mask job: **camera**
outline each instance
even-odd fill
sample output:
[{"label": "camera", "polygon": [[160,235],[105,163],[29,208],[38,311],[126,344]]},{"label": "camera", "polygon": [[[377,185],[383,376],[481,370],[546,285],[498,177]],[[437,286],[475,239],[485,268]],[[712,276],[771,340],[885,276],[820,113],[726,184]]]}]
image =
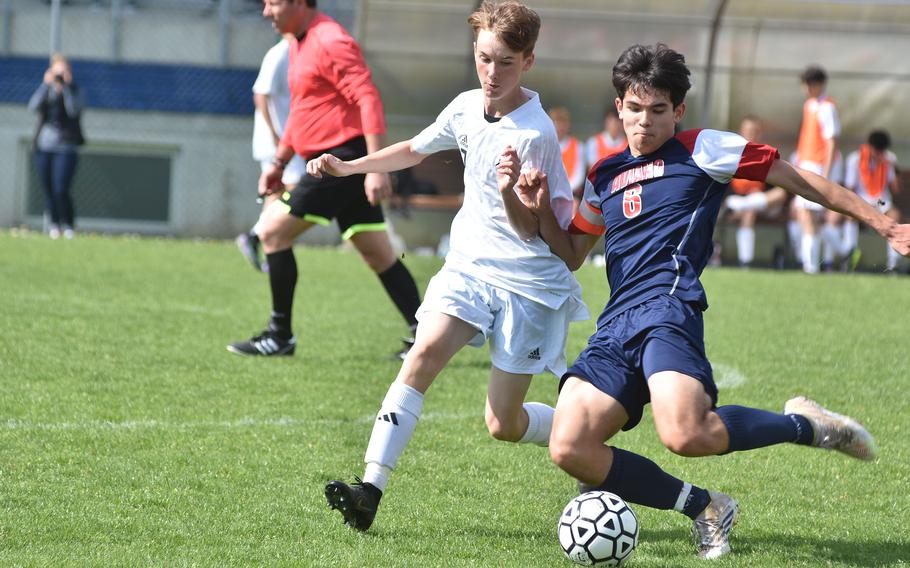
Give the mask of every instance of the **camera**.
[{"label": "camera", "polygon": [[64,81],[64,76],[61,74],[58,74],[54,75],[54,81],[59,83],[63,83]]}]

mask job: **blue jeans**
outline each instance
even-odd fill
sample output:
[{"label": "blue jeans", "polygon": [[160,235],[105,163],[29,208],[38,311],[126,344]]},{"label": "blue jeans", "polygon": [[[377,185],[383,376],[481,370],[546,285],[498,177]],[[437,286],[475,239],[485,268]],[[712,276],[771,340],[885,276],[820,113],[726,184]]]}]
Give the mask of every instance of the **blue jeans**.
[{"label": "blue jeans", "polygon": [[76,168],[78,156],[75,150],[49,152],[36,149],[34,156],[34,162],[45,191],[47,209],[53,225],[70,228],[74,226],[74,209],[70,191]]}]

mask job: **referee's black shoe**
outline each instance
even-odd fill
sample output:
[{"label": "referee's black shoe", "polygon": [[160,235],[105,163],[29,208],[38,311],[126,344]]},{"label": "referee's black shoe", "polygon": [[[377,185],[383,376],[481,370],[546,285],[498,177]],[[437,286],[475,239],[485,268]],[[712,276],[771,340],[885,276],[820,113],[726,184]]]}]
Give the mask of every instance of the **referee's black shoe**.
[{"label": "referee's black shoe", "polygon": [[378,488],[369,483],[362,482],[358,477],[357,482],[350,485],[338,480],[328,483],[325,487],[324,491],[329,507],[339,510],[344,518],[344,523],[360,531],[367,531],[372,524],[375,517],[382,494]]},{"label": "referee's black shoe", "polygon": [[227,346],[228,351],[239,355],[250,356],[289,356],[294,354],[296,346],[296,338],[293,336],[285,337],[276,331],[271,329],[266,329],[260,334],[246,341],[232,343]]}]

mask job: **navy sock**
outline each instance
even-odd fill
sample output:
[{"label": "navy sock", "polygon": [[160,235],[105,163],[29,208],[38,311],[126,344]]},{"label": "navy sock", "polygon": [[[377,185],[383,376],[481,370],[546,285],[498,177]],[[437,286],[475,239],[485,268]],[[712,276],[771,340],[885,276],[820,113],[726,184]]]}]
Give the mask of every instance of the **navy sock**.
[{"label": "navy sock", "polygon": [[[652,461],[642,456],[611,446],[613,453],[613,463],[605,481],[596,488],[613,493],[629,502],[663,510],[673,509],[679,510],[691,518],[701,513],[710,501],[710,496],[706,490],[689,485],[667,473]],[[684,494],[687,485],[690,490]]]},{"label": "navy sock", "polygon": [[785,415],[757,409],[734,405],[728,405],[717,408],[716,412],[728,430],[729,440],[729,446],[726,453],[753,449],[781,443],[811,444],[813,437],[813,430],[807,419],[798,415]]},{"label": "navy sock", "polygon": [[272,295],[272,314],[270,327],[284,336],[288,337],[292,335],[291,319],[293,299],[298,275],[296,260],[291,247],[284,250],[271,253],[265,256],[269,266],[269,277]]},{"label": "navy sock", "polygon": [[399,259],[394,264],[378,276],[388,294],[406,321],[410,326],[417,326],[416,313],[421,303],[419,293],[415,281],[410,273]]}]

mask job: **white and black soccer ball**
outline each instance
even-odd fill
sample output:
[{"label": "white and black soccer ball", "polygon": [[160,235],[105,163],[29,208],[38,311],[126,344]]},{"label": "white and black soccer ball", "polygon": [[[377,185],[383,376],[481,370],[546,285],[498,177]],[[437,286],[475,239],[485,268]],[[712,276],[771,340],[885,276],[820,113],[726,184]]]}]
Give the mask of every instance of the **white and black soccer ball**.
[{"label": "white and black soccer ball", "polygon": [[639,533],[639,523],[634,512],[623,499],[614,494],[604,491],[591,491],[578,496],[568,503],[564,509],[558,525],[558,535],[560,543],[567,557],[580,565],[619,566],[629,558],[637,545]]}]

